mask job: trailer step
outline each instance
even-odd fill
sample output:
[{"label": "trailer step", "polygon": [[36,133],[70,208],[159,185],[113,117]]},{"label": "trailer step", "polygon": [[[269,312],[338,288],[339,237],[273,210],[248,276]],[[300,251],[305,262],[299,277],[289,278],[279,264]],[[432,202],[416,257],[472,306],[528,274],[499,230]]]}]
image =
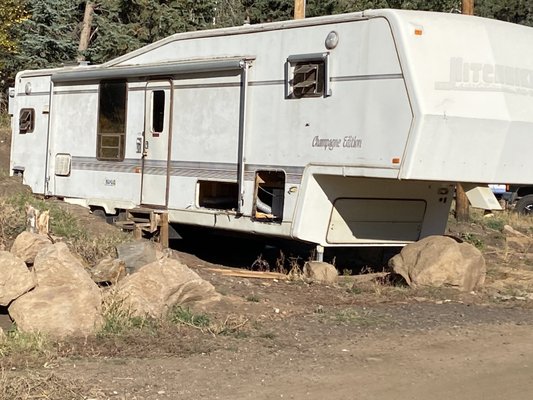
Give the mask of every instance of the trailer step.
[{"label": "trailer step", "polygon": [[126,215],[126,220],[120,221],[116,221],[115,225],[125,231],[133,231],[134,237],[137,239],[141,239],[142,237],[147,235],[159,237],[159,241],[164,247],[168,247],[169,234],[168,219],[168,214],[166,210],[145,208],[136,208],[127,210]]}]

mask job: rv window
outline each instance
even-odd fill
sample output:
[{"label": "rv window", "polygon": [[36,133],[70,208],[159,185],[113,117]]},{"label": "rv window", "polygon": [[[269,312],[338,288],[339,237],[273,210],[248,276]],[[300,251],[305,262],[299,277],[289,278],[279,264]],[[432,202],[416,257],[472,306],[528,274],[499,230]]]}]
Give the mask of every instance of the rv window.
[{"label": "rv window", "polygon": [[328,74],[328,53],[323,54],[297,55],[291,56],[287,59],[286,88],[286,98],[292,98],[317,97],[325,97],[330,95],[328,84],[329,79]]},{"label": "rv window", "polygon": [[126,103],[127,83],[124,81],[109,81],[100,83],[99,98],[99,110],[98,129],[97,152],[97,158],[103,160],[112,160],[119,161],[124,159],[126,114]]},{"label": "rv window", "polygon": [[26,108],[25,109],[21,109],[19,119],[19,133],[22,134],[30,133],[34,131],[35,116],[35,112],[34,109]]},{"label": "rv window", "polygon": [[159,133],[163,132],[164,126],[165,99],[165,92],[162,90],[152,91],[152,132],[159,132]]},{"label": "rv window", "polygon": [[231,182],[205,181],[198,181],[199,193],[199,207],[209,208],[213,209],[234,210],[238,209],[238,184]]}]

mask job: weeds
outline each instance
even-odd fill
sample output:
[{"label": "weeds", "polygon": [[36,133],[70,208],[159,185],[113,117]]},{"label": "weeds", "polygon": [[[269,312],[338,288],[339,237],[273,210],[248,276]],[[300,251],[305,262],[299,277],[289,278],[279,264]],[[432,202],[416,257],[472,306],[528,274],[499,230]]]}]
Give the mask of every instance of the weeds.
[{"label": "weeds", "polygon": [[247,301],[256,303],[260,302],[260,298],[257,295],[253,294],[246,297],[246,299]]},{"label": "weeds", "polygon": [[276,338],[276,334],[272,332],[266,332],[262,333],[258,336],[261,338],[272,340]]},{"label": "weeds", "polygon": [[168,320],[173,324],[188,326],[213,335],[234,335],[237,337],[242,337],[246,336],[242,329],[248,322],[248,319],[241,316],[236,316],[232,315],[226,316],[224,320],[211,319],[207,314],[196,314],[189,309],[181,306],[174,306],[170,311],[168,315]]},{"label": "weeds", "polygon": [[209,317],[205,314],[195,314],[188,308],[184,308],[180,306],[174,306],[170,311],[168,317],[169,321],[176,324],[180,324],[189,326],[197,328],[205,328],[209,326],[211,321]]},{"label": "weeds", "polygon": [[461,239],[468,243],[472,244],[475,247],[481,251],[484,247],[484,242],[479,238],[475,235],[471,233],[463,233],[460,235]]},{"label": "weeds", "polygon": [[332,319],[338,322],[345,324],[354,324],[360,326],[374,326],[378,324],[383,318],[383,316],[378,315],[371,311],[365,309],[359,310],[351,308],[348,308],[337,311],[332,317]]},{"label": "weeds", "polygon": [[286,259],[284,252],[280,250],[279,255],[279,256],[276,260],[276,272],[282,273],[283,274],[287,274],[288,272],[285,266],[287,260]]},{"label": "weeds", "polygon": [[51,354],[52,348],[51,344],[47,337],[38,333],[25,333],[15,329],[6,333],[6,337],[2,340],[0,340],[0,357],[5,357],[13,355],[28,355],[40,357],[41,356],[47,357]]},{"label": "weeds", "polygon": [[353,285],[345,290],[351,294],[357,295],[363,293],[363,289],[357,286]]},{"label": "weeds", "polygon": [[489,228],[501,232],[506,224],[506,221],[500,218],[486,218],[484,221],[484,225]]},{"label": "weeds", "polygon": [[144,330],[151,333],[155,332],[157,329],[157,323],[153,319],[140,317],[135,315],[130,308],[126,306],[123,299],[122,299],[114,293],[110,293],[104,298],[103,305],[104,324],[96,336],[102,337],[111,336],[118,336],[130,333],[133,330]]}]

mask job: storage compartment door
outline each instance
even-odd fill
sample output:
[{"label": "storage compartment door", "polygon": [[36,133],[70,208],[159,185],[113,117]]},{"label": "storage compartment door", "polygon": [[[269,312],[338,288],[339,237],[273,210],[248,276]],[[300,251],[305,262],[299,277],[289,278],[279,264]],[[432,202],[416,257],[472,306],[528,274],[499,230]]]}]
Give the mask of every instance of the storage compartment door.
[{"label": "storage compartment door", "polygon": [[327,242],[333,244],[349,244],[366,240],[370,242],[383,241],[395,241],[404,242],[408,240],[415,241],[419,239],[426,209],[426,202],[422,200],[388,199],[348,198],[337,199],[334,203],[327,235]]}]

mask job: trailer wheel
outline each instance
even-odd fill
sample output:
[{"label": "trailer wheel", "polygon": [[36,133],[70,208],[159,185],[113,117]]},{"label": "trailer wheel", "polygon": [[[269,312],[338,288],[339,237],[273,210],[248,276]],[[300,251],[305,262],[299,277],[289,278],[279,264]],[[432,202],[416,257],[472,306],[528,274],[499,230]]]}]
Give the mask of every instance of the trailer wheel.
[{"label": "trailer wheel", "polygon": [[94,215],[100,218],[105,219],[106,219],[106,215],[105,211],[101,208],[95,208],[91,210],[93,215]]},{"label": "trailer wheel", "polygon": [[96,207],[91,210],[93,215],[103,219],[104,220],[109,224],[114,224],[115,221],[117,217],[113,215],[106,214],[105,210],[104,209],[99,207],[97,209]]},{"label": "trailer wheel", "polygon": [[533,216],[533,193],[532,195],[528,195],[523,197],[517,202],[515,207],[515,211],[521,214],[525,214],[528,215],[532,214]]}]

